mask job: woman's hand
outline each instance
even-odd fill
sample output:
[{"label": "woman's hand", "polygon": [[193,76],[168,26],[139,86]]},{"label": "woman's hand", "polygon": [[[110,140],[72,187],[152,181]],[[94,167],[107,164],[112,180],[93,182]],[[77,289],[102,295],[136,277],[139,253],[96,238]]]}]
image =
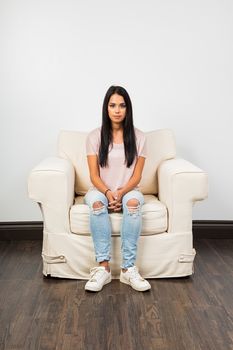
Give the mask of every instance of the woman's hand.
[{"label": "woman's hand", "polygon": [[114,198],[116,202],[114,211],[117,212],[121,211],[122,207],[122,201],[123,193],[121,189],[117,189],[113,194]]},{"label": "woman's hand", "polygon": [[122,192],[121,194],[120,190],[118,190],[114,192],[110,191],[107,192],[106,196],[108,200],[109,205],[108,208],[110,211],[117,212],[121,211],[122,205],[121,200],[122,196]]},{"label": "woman's hand", "polygon": [[111,211],[113,211],[115,207],[117,201],[115,199],[112,191],[108,191],[106,195],[106,196],[108,200],[108,209]]},{"label": "woman's hand", "polygon": [[118,189],[114,192],[113,193],[114,199],[118,201],[119,202],[121,202],[123,195],[123,193],[121,189]]}]

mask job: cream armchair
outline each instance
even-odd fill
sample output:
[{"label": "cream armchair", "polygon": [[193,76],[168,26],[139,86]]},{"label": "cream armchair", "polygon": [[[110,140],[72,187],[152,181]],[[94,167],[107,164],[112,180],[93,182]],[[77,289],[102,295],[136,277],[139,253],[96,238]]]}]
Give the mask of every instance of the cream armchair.
[{"label": "cream armchair", "polygon": [[[192,224],[192,208],[195,202],[207,198],[207,174],[197,167],[187,161],[176,157],[176,150],[174,136],[171,130],[167,129],[146,132],[148,153],[140,186],[145,199],[142,209],[142,231],[139,239],[136,264],[145,278],[160,278],[186,276],[190,275],[194,272],[193,265],[196,251],[193,247]],[[85,141],[87,133],[72,131],[61,131],[58,140],[58,156],[45,159],[30,172],[28,183],[29,197],[39,203],[44,222],[42,255],[43,261],[43,274],[63,278],[88,279],[90,268],[96,265],[94,249],[89,227],[89,207],[83,203],[83,197],[90,186],[90,182],[85,150]],[[121,260],[120,241],[120,226],[122,218],[122,213],[110,213],[112,228],[112,255],[110,264],[113,278],[119,278]]]}]

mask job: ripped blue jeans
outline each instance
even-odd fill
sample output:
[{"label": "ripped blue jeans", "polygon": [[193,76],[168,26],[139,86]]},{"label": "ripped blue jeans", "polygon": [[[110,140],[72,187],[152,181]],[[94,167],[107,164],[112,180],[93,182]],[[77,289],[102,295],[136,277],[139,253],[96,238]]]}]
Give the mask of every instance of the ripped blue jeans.
[{"label": "ripped blue jeans", "polygon": [[[122,197],[122,209],[123,211],[121,229],[121,245],[122,263],[121,268],[128,268],[134,266],[137,250],[137,244],[141,231],[142,223],[141,208],[144,202],[144,198],[142,194],[139,190],[131,190]],[[111,223],[108,211],[108,199],[103,193],[94,189],[87,192],[84,198],[84,203],[88,205],[90,209],[90,229],[92,236],[94,245],[96,260],[98,262],[111,259]],[[127,202],[132,199],[136,199],[138,205],[130,206]],[[93,204],[97,202],[101,202],[102,206],[99,208],[93,208]]]}]

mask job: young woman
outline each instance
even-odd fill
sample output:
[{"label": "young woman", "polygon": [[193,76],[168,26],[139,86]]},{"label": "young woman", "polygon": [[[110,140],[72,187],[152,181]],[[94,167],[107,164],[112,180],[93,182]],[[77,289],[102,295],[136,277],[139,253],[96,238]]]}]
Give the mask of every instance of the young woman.
[{"label": "young woman", "polygon": [[127,92],[123,87],[117,86],[111,86],[106,93],[103,104],[102,117],[102,124],[101,128],[94,129],[88,135],[86,143],[86,147],[87,157],[91,181],[93,185],[85,195],[84,200],[90,209],[90,228],[93,240],[96,258],[100,266],[90,269],[90,280],[85,284],[85,289],[91,291],[100,291],[106,283],[111,282],[111,273],[109,265],[111,254],[111,224],[108,212],[119,212],[123,210],[121,232],[121,243],[122,263],[121,268],[120,281],[129,285],[136,290],[141,291],[147,290],[151,288],[149,282],[142,278],[139,273],[138,269],[134,264],[136,257],[138,239],[140,235],[142,222],[141,213],[141,208],[144,202],[144,198],[138,187],[142,173],[146,156],[146,139],[144,133],[133,126],[133,116],[131,100]]}]

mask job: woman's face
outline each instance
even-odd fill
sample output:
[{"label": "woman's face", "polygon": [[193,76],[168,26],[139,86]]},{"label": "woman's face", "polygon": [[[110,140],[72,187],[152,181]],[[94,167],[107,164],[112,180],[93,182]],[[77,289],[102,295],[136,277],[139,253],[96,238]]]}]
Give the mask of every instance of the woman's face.
[{"label": "woman's face", "polygon": [[114,123],[120,123],[125,119],[126,113],[126,105],[123,97],[122,96],[115,93],[110,98],[108,104],[108,113],[110,120]]}]

